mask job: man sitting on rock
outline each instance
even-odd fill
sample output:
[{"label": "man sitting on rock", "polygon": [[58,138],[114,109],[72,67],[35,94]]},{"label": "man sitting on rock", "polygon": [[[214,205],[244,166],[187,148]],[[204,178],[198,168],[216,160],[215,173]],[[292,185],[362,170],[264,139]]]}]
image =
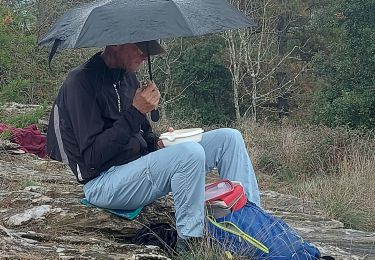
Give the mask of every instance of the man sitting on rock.
[{"label": "man sitting on rock", "polygon": [[86,62],[71,71],[64,82],[55,101],[51,112],[47,137],[48,152],[50,157],[68,164],[79,182],[84,184],[84,193],[89,202],[102,208],[133,210],[146,205],[172,191],[176,213],[176,227],[180,244],[190,238],[203,236],[204,223],[204,195],[205,175],[211,168],[217,168],[221,178],[242,182],[248,199],[258,205],[260,204],[259,192],[256,177],[242,137],[239,131],[227,128],[205,132],[200,143],[187,142],[164,148],[155,136],[145,115],[159,106],[160,93],[153,81],[141,88],[135,73],[147,57],[145,45],[149,45],[148,49],[150,55],[160,54],[164,51],[156,41],[107,46],[104,51],[96,54]]}]

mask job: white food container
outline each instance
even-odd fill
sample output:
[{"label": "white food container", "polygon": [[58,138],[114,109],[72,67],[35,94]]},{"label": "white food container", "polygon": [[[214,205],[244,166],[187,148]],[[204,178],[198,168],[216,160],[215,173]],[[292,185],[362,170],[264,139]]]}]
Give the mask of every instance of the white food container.
[{"label": "white food container", "polygon": [[159,138],[161,139],[165,147],[189,141],[200,142],[202,138],[202,133],[205,131],[201,128],[188,128],[190,129],[185,129],[175,130],[172,132],[168,132],[161,134]]}]

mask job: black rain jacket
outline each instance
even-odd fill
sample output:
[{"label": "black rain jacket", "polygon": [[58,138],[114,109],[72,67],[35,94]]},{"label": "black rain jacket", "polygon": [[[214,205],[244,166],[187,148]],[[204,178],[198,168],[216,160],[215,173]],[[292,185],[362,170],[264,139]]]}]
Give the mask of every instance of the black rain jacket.
[{"label": "black rain jacket", "polygon": [[99,52],[88,61],[70,72],[62,86],[54,103],[50,116],[47,134],[47,151],[51,158],[68,164],[80,183],[86,183],[111,167],[124,164],[137,159],[146,154],[156,149],[156,140],[146,116],[141,113],[132,105],[134,94],[139,85],[135,73],[107,67]]}]

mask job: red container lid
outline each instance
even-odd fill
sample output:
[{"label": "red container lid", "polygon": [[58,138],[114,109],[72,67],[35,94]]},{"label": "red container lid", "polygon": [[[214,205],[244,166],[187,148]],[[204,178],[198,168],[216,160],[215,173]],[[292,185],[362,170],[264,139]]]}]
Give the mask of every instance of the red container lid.
[{"label": "red container lid", "polygon": [[205,187],[205,201],[211,201],[220,199],[226,196],[233,191],[234,187],[230,180],[224,179],[223,179],[216,182],[208,184]]}]

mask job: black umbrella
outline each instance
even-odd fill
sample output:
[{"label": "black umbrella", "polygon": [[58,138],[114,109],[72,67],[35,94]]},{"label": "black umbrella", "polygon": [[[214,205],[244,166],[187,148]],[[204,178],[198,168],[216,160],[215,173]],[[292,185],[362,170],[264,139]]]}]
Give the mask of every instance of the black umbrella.
[{"label": "black umbrella", "polygon": [[[190,36],[198,36],[228,30],[254,26],[255,24],[225,0],[100,0],[78,7],[69,10],[61,17],[57,21],[38,45],[51,47],[49,63],[58,48],[70,48],[103,47],[109,45],[113,45],[142,42],[159,39]],[[149,68],[150,80],[152,80],[151,65],[149,57]]]}]

